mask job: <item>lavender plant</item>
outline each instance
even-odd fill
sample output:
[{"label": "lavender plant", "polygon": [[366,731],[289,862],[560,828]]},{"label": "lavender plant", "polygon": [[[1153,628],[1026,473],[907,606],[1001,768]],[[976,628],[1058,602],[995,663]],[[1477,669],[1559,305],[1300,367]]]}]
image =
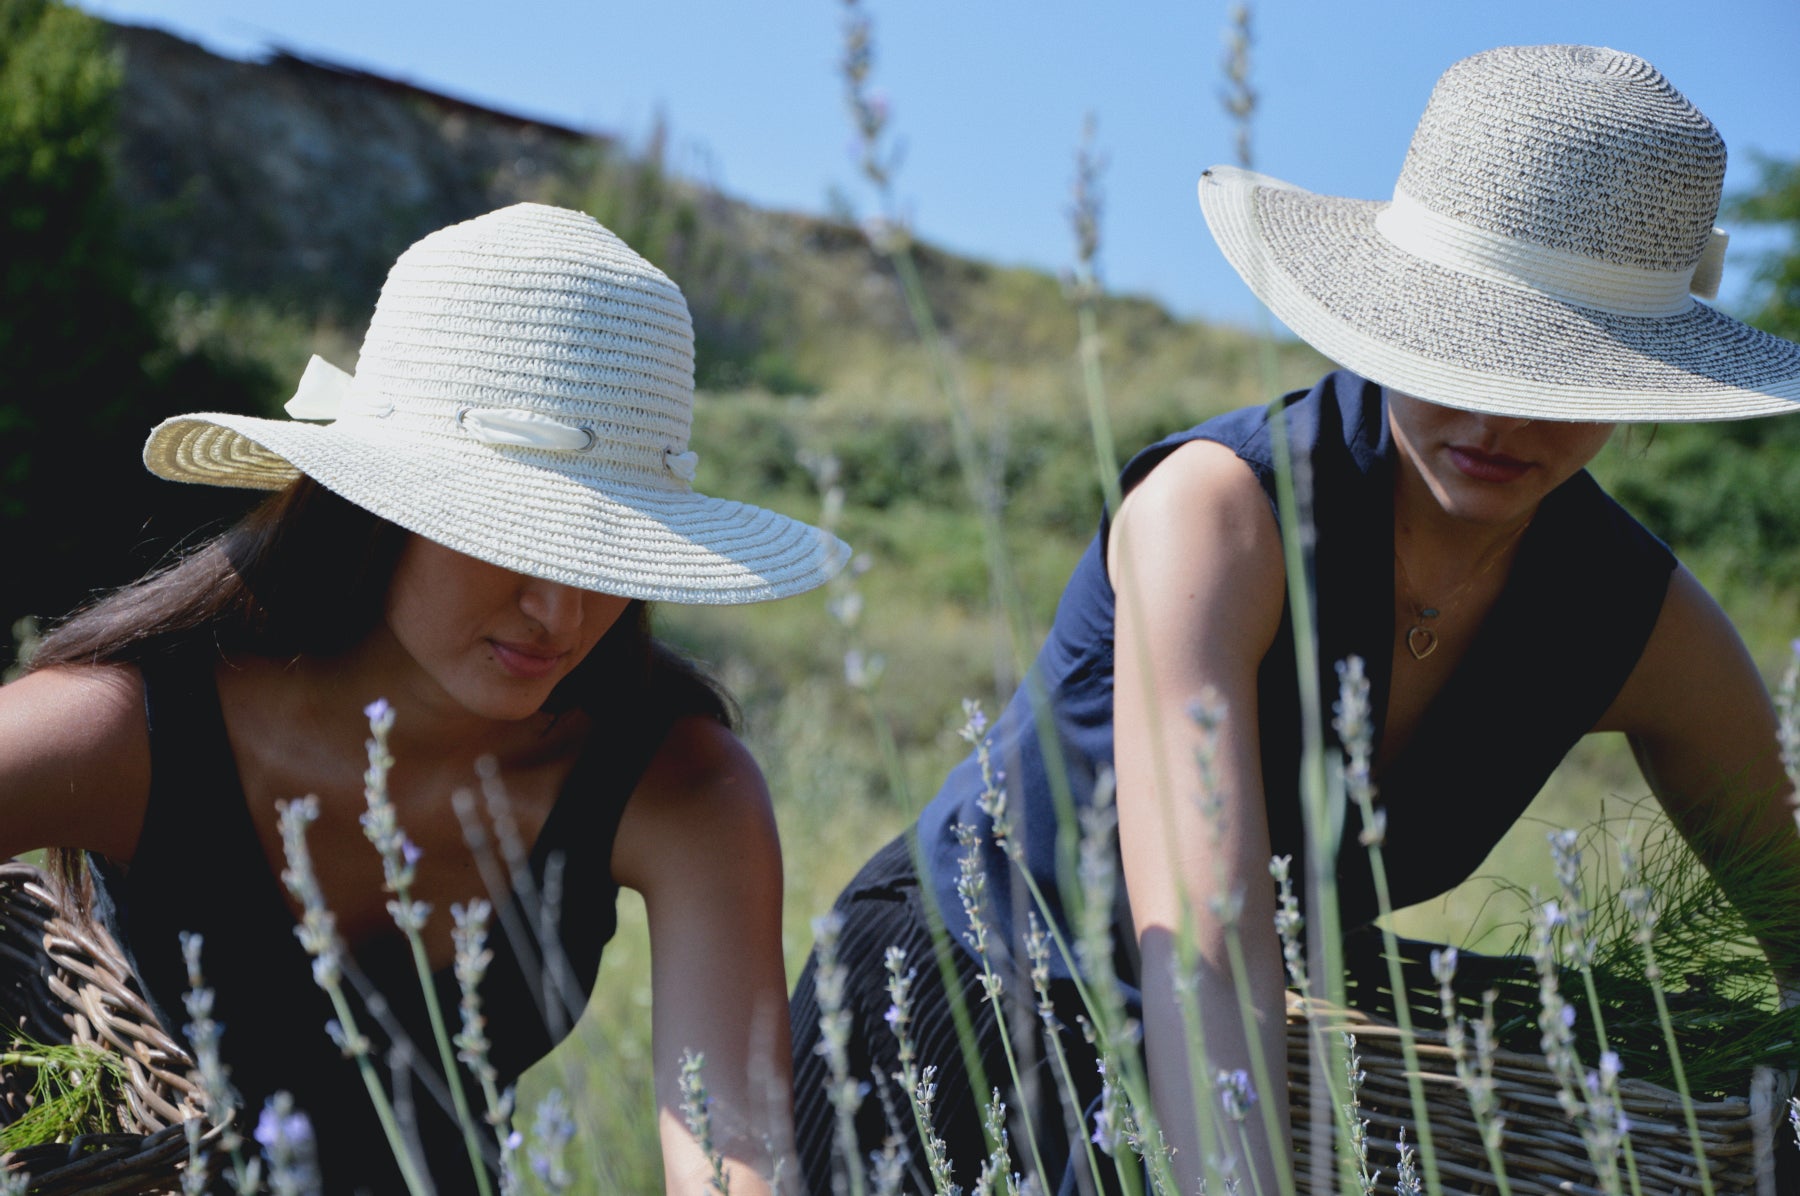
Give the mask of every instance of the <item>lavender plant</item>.
[{"label": "lavender plant", "polygon": [[836,1117],[834,1148],[851,1196],[862,1196],[866,1190],[864,1171],[858,1154],[854,1115],[863,1097],[865,1084],[851,1074],[848,1049],[851,1021],[843,1000],[848,973],[837,960],[837,944],[842,925],[842,918],[833,911],[815,920],[813,926],[817,966],[815,976],[821,1038],[818,1049],[827,1058],[829,1075],[828,1096]]},{"label": "lavender plant", "polygon": [[[260,1184],[260,1160],[245,1158],[235,1120],[240,1098],[229,1081],[229,1070],[219,1056],[220,1025],[213,1019],[214,993],[205,983],[201,967],[202,935],[183,932],[180,941],[188,977],[188,990],[183,999],[189,1021],[184,1028],[196,1065],[191,1075],[203,1097],[206,1123],[220,1127],[218,1149],[229,1161],[231,1186],[242,1196],[258,1191]],[[200,1148],[201,1124],[190,1121],[188,1165],[183,1174],[184,1196],[201,1196],[210,1178],[207,1154]]]},{"label": "lavender plant", "polygon": [[450,1094],[472,1173],[481,1196],[491,1196],[492,1188],[476,1137],[476,1126],[442,1011],[422,933],[430,914],[430,904],[414,900],[410,894],[422,853],[398,824],[397,812],[388,794],[387,778],[394,762],[387,743],[396,718],[390,703],[379,698],[364,710],[371,730],[367,746],[368,765],[364,775],[364,793],[367,810],[360,818],[366,836],[382,857],[385,890],[394,896],[386,907],[410,947],[440,1063]]},{"label": "lavender plant", "polygon": [[324,901],[306,841],[306,828],[320,816],[318,799],[310,796],[277,803],[278,819],[287,866],[282,873],[282,882],[301,904],[303,913],[295,933],[312,960],[313,981],[327,994],[337,1017],[325,1027],[333,1040],[357,1066],[410,1196],[422,1196],[431,1190],[395,1115],[394,1107],[373,1068],[369,1041],[361,1033],[342,984],[343,946],[337,935],[335,918]]},{"label": "lavender plant", "polygon": [[[1369,683],[1361,658],[1352,656],[1336,664],[1340,686],[1333,725],[1345,750],[1343,785],[1347,797],[1356,804],[1363,824],[1357,840],[1367,851],[1379,911],[1386,916],[1393,911],[1382,848],[1385,841],[1386,812],[1374,806],[1375,786],[1373,782],[1374,726]],[[1440,1184],[1411,1015],[1396,940],[1389,917],[1382,920],[1382,935],[1400,1040],[1407,1067],[1407,1082],[1426,1189],[1435,1196]]]},{"label": "lavender plant", "polygon": [[683,1121],[709,1162],[710,1171],[708,1186],[719,1196],[730,1196],[730,1183],[723,1155],[716,1145],[713,1134],[710,1099],[703,1078],[704,1055],[684,1050],[681,1063],[681,1073],[678,1084]]},{"label": "lavender plant", "polygon": [[309,1119],[293,1106],[291,1095],[280,1091],[265,1105],[253,1134],[267,1159],[269,1190],[273,1196],[319,1196],[322,1188],[316,1157],[316,1144]]},{"label": "lavender plant", "polygon": [[1430,969],[1439,986],[1440,1006],[1444,1020],[1446,1045],[1452,1054],[1457,1077],[1469,1100],[1499,1196],[1511,1196],[1501,1148],[1504,1140],[1505,1119],[1500,1109],[1493,1080],[1493,1017],[1494,995],[1491,989],[1484,997],[1484,1014],[1476,1033],[1477,1041],[1473,1058],[1468,1049],[1464,1022],[1459,1012],[1453,985],[1459,955],[1454,947],[1430,952]]},{"label": "lavender plant", "polygon": [[1639,883],[1637,855],[1627,840],[1619,843],[1621,889],[1620,901],[1635,924],[1633,937],[1642,950],[1645,980],[1657,1005],[1658,1021],[1663,1030],[1669,1061],[1680,1098],[1689,1139],[1704,1196],[1714,1196],[1711,1169],[1702,1142],[1693,1100],[1662,984],[1662,971],[1656,959],[1654,942],[1657,914],[1654,908],[1654,895],[1648,887]]}]

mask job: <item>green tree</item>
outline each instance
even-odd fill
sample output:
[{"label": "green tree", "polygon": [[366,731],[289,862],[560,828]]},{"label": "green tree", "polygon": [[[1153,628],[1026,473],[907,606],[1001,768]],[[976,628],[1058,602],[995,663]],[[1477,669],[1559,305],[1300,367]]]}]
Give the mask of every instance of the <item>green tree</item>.
[{"label": "green tree", "polygon": [[144,435],[156,420],[181,409],[245,409],[253,377],[163,345],[156,303],[141,283],[111,184],[112,117],[121,75],[104,24],[55,0],[0,0],[0,363],[0,552],[0,664],[11,650],[5,630],[19,615],[61,615],[93,588],[126,581],[197,523],[242,504],[148,478],[139,456]]},{"label": "green tree", "polygon": [[[1704,549],[1740,576],[1789,587],[1800,586],[1800,415],[1703,425],[1678,424],[1657,428],[1645,461],[1626,463],[1613,485],[1615,495],[1678,550]],[[1759,287],[1747,321],[1771,333],[1800,341],[1800,162],[1760,158],[1755,188],[1727,199],[1726,219],[1785,229],[1785,242],[1767,253],[1755,272]]]},{"label": "green tree", "polygon": [[1800,341],[1800,162],[1761,157],[1756,160],[1760,178],[1755,190],[1736,197],[1728,206],[1729,215],[1748,223],[1776,227],[1786,231],[1786,245],[1768,254],[1755,273],[1760,289],[1760,303],[1750,319],[1757,326],[1788,339]]}]

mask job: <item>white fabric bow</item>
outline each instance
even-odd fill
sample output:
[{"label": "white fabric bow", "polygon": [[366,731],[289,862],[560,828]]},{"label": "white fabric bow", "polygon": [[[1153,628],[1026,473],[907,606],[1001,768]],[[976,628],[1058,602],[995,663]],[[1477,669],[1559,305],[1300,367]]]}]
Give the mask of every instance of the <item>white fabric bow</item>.
[{"label": "white fabric bow", "polygon": [[1701,256],[1696,265],[1689,287],[1690,293],[1698,297],[1711,300],[1716,298],[1721,280],[1725,254],[1730,235],[1720,228],[1714,227]]},{"label": "white fabric bow", "polygon": [[677,453],[672,449],[667,449],[664,455],[664,462],[669,471],[690,484],[696,476],[699,460],[698,452],[690,451]]},{"label": "white fabric bow", "polygon": [[299,420],[334,420],[338,418],[347,402],[353,380],[351,375],[314,354],[310,359],[294,395],[285,405],[284,409],[291,418]]}]

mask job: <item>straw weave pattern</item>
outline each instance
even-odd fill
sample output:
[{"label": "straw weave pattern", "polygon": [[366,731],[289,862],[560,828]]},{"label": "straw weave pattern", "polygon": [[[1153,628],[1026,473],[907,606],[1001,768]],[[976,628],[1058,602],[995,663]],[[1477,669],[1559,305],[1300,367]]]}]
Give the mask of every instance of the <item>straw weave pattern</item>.
[{"label": "straw weave pattern", "polygon": [[[761,601],[807,590],[829,578],[850,554],[838,539],[769,511],[696,493],[675,464],[688,451],[692,411],[693,333],[686,302],[671,281],[588,215],[541,205],[521,204],[433,233],[400,255],[383,288],[343,407],[331,425],[204,413],[167,421],[153,433],[144,453],[151,470],[177,480],[275,490],[302,473],[391,522],[468,555],[529,575],[628,597],[706,604]],[[549,419],[581,448],[495,440],[479,424],[495,414],[503,420]]]},{"label": "straw weave pattern", "polygon": [[1228,260],[1275,315],[1320,352],[1372,380],[1421,399],[1468,410],[1522,418],[1608,422],[1710,420],[1788,413],[1800,406],[1800,347],[1746,326],[1684,294],[1711,236],[1725,164],[1724,145],[1712,125],[1648,63],[1618,51],[1572,46],[1504,47],[1457,63],[1440,80],[1415,135],[1396,188],[1397,204],[1320,195],[1234,167],[1214,167],[1200,180],[1200,200],[1210,229]]},{"label": "straw weave pattern", "polygon": [[[180,1174],[189,1157],[184,1121],[201,1117],[202,1096],[189,1074],[193,1064],[185,1049],[168,1034],[137,989],[130,966],[104,927],[63,907],[53,887],[35,866],[14,860],[0,865],[0,1012],[10,1030],[20,1030],[39,1043],[77,1043],[110,1051],[126,1068],[126,1078],[112,1095],[118,1132],[86,1135],[73,1141],[29,1147],[0,1158],[0,1168],[31,1175],[31,1196],[143,1196],[180,1192]],[[19,1067],[0,1072],[0,1122],[9,1123],[25,1110],[33,1076],[30,1068]],[[207,1127],[205,1147],[209,1152],[220,1127]]]},{"label": "straw weave pattern", "polygon": [[[1494,1068],[1496,1095],[1506,1123],[1501,1152],[1510,1191],[1517,1196],[1603,1196],[1581,1138],[1559,1104],[1555,1079],[1541,1056],[1498,1051]],[[1359,1092],[1360,1116],[1368,1121],[1371,1163],[1383,1170],[1383,1190],[1393,1181],[1400,1129],[1415,1148],[1418,1140],[1400,1031],[1392,1024],[1355,1011],[1331,1011],[1318,1015],[1328,1034],[1353,1033],[1364,1076]],[[1418,1030],[1414,1036],[1442,1189],[1450,1196],[1489,1196],[1499,1191],[1476,1122],[1456,1075],[1454,1056],[1440,1031]],[[1620,1081],[1621,1102],[1630,1122],[1632,1150],[1644,1191],[1681,1196],[1703,1192],[1678,1093],[1629,1077]],[[1756,1192],[1757,1152],[1768,1151],[1775,1110],[1756,1111],[1756,1101],[1746,1098],[1696,1104],[1695,1112],[1714,1190],[1720,1194]],[[1296,1176],[1300,1193],[1333,1191],[1339,1159],[1315,1157],[1308,1144],[1311,1034],[1299,998],[1291,997],[1288,1011],[1289,1107],[1295,1131]]]},{"label": "straw weave pattern", "polygon": [[1699,258],[1716,217],[1726,163],[1725,143],[1711,123],[1650,64],[1623,52],[1582,46],[1536,46],[1501,48],[1457,62],[1440,78],[1412,141],[1397,187],[1437,211],[1494,232],[1596,259],[1657,270],[1690,269]]}]

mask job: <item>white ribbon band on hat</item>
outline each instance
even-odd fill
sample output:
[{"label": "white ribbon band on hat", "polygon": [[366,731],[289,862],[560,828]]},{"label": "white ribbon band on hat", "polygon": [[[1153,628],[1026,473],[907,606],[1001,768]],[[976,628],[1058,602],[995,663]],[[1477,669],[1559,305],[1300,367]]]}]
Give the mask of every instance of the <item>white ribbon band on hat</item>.
[{"label": "white ribbon band on hat", "polygon": [[457,423],[466,433],[485,443],[563,451],[581,451],[593,446],[596,436],[591,430],[536,412],[512,409],[466,408],[458,412]]},{"label": "white ribbon band on hat", "polygon": [[1661,317],[1677,315],[1689,309],[1692,294],[1711,299],[1717,293],[1727,234],[1715,228],[1698,264],[1689,271],[1662,271],[1606,262],[1493,232],[1438,213],[1397,189],[1390,205],[1375,217],[1375,227],[1387,240],[1406,253],[1443,268],[1490,281],[1519,286],[1559,300],[1617,315]]}]

